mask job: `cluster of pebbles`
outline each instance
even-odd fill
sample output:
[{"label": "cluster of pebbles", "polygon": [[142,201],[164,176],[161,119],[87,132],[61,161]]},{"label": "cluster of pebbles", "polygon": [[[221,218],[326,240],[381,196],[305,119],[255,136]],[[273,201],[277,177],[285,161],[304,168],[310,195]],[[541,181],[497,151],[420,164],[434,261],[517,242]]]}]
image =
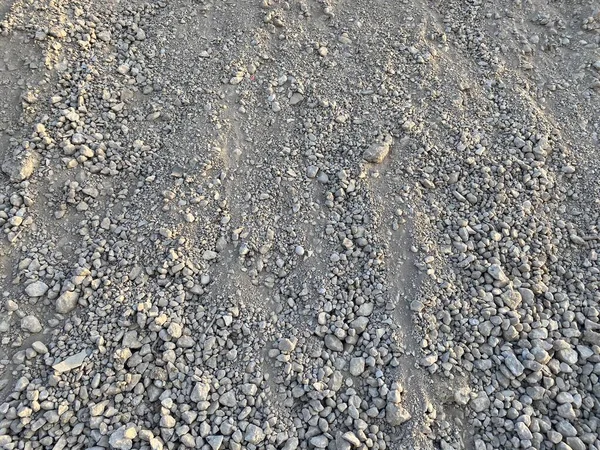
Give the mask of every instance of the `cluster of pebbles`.
[{"label": "cluster of pebbles", "polygon": [[[0,189],[0,274],[2,278],[0,444],[1,449],[413,449],[600,449],[600,266],[600,171],[597,164],[600,126],[600,12],[584,7],[529,10],[518,1],[500,8],[480,2],[357,2],[341,5],[331,2],[133,0],[128,2],[15,0],[0,22],[0,73],[17,82],[19,98],[0,100],[2,175]],[[20,49],[39,56],[15,61]]]}]

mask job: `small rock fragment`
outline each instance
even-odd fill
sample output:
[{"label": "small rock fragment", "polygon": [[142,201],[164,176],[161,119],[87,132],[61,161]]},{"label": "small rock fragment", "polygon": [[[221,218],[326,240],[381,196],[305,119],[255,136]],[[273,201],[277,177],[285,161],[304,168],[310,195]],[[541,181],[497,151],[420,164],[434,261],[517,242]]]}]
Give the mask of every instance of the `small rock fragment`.
[{"label": "small rock fragment", "polygon": [[363,158],[367,161],[371,163],[379,164],[385,159],[388,154],[390,150],[390,146],[392,142],[391,138],[387,138],[384,142],[380,143],[375,143],[371,144],[363,154]]},{"label": "small rock fragment", "polygon": [[88,350],[83,350],[78,353],[68,357],[62,361],[58,363],[53,365],[52,368],[59,374],[65,373],[82,365],[84,360],[88,355]]}]

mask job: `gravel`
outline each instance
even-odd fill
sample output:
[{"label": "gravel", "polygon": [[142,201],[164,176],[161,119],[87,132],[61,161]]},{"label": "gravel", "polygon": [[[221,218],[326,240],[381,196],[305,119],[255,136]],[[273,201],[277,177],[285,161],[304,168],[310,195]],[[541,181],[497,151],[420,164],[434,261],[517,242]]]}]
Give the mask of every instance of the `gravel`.
[{"label": "gravel", "polygon": [[0,449],[397,449],[599,449],[600,280],[599,179],[599,13],[584,2],[406,2],[169,2],[161,0],[46,2],[41,8],[16,0],[0,10],[0,206],[2,295],[0,325]]}]

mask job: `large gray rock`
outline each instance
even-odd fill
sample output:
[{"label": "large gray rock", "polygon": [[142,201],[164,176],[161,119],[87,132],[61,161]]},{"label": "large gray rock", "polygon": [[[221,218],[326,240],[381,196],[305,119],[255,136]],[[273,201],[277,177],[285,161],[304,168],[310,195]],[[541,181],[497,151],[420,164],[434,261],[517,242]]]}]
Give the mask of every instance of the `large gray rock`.
[{"label": "large gray rock", "polygon": [[237,401],[235,393],[233,390],[229,390],[221,395],[218,402],[225,406],[230,407],[234,407],[237,403]]},{"label": "large gray rock", "polygon": [[75,291],[66,291],[57,298],[56,303],[56,311],[61,314],[66,314],[74,310],[77,306],[79,297],[79,293]]},{"label": "large gray rock", "polygon": [[328,438],[324,435],[319,435],[315,436],[310,439],[310,443],[314,448],[323,449],[327,448],[329,442]]},{"label": "large gray rock", "polygon": [[2,171],[9,176],[12,182],[20,182],[29,178],[33,173],[38,165],[38,158],[33,154],[29,153],[17,158],[10,156],[6,159],[2,166]]},{"label": "large gray rock", "polygon": [[33,315],[26,315],[21,321],[21,329],[28,332],[33,333],[37,333],[41,332],[43,328],[38,318]]},{"label": "large gray rock", "polygon": [[135,427],[131,425],[124,425],[115,430],[110,436],[109,440],[109,444],[112,449],[121,450],[130,450],[133,446],[133,441],[137,436],[137,431]]},{"label": "large gray rock", "polygon": [[279,341],[278,347],[281,352],[285,353],[289,353],[293,352],[295,348],[297,343],[297,339],[295,338],[290,339],[284,338]]},{"label": "large gray rock", "polygon": [[331,334],[327,334],[324,339],[325,343],[325,346],[329,349],[334,351],[341,352],[343,351],[343,345],[341,341],[335,335]]},{"label": "large gray rock", "polygon": [[524,370],[524,366],[517,358],[514,353],[509,353],[505,358],[504,362],[507,367],[514,376],[517,377],[523,374]]},{"label": "large gray rock", "polygon": [[490,405],[490,401],[487,394],[485,392],[481,391],[477,397],[471,400],[470,405],[471,408],[476,412],[482,412],[486,410]]},{"label": "large gray rock", "polygon": [[251,444],[256,445],[263,441],[265,438],[265,434],[263,430],[259,427],[253,424],[249,424],[246,429],[244,439]]},{"label": "large gray rock", "polygon": [[365,359],[362,357],[353,357],[350,361],[349,369],[350,373],[354,376],[359,376],[364,372],[365,368]]},{"label": "large gray rock", "polygon": [[48,290],[49,288],[47,284],[41,281],[35,281],[27,286],[25,289],[25,293],[30,297],[40,297],[44,295]]},{"label": "large gray rock", "polygon": [[211,435],[213,436],[209,436],[205,439],[210,446],[212,450],[220,450],[222,447],[223,442],[224,438],[222,435]]},{"label": "large gray rock", "polygon": [[411,419],[411,415],[405,408],[398,404],[394,403],[388,403],[386,407],[386,419],[389,424],[393,426],[398,426],[402,424]]},{"label": "large gray rock", "polygon": [[206,383],[201,382],[197,382],[192,390],[190,397],[193,402],[207,401],[209,396],[210,386]]}]

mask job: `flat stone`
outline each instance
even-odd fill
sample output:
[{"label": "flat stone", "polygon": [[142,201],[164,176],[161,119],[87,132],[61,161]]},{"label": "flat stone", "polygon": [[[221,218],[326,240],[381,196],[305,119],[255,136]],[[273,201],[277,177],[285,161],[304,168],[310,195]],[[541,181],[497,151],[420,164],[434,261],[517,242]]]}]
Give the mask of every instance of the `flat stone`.
[{"label": "flat stone", "polygon": [[290,99],[290,105],[296,105],[300,103],[304,100],[304,96],[301,94],[297,92],[293,94]]},{"label": "flat stone", "polygon": [[207,250],[203,253],[202,258],[207,261],[208,261],[216,259],[218,255],[215,251],[209,250]]},{"label": "flat stone", "polygon": [[64,373],[81,366],[83,362],[88,355],[88,350],[83,350],[78,353],[69,357],[62,361],[58,363],[53,365],[52,368],[59,374]]}]

